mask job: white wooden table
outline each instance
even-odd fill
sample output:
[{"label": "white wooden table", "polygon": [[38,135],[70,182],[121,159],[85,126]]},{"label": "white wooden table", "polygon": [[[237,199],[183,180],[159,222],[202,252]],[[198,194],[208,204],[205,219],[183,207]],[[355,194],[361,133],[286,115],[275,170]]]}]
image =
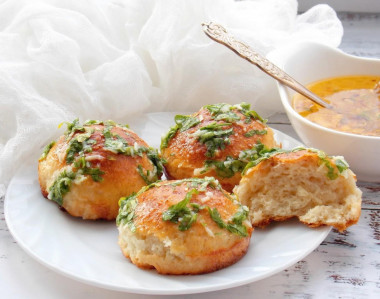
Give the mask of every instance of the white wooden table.
[{"label": "white wooden table", "polygon": [[[358,224],[349,228],[345,233],[340,233],[333,229],[323,243],[308,256],[291,267],[275,275],[263,280],[240,287],[222,291],[184,296],[174,296],[173,298],[221,299],[228,298],[363,298],[380,298],[380,183],[371,183],[357,182],[363,193],[362,215]],[[55,273],[32,259],[19,247],[10,234],[5,223],[3,208],[4,198],[0,198],[0,298],[133,298],[146,298],[150,296],[121,293],[102,289],[80,283]],[[340,13],[339,17],[343,22],[345,34],[341,47],[345,52],[361,56],[380,58],[380,14],[366,14]],[[298,138],[285,115],[280,114],[270,118],[270,125],[293,137]]]}]

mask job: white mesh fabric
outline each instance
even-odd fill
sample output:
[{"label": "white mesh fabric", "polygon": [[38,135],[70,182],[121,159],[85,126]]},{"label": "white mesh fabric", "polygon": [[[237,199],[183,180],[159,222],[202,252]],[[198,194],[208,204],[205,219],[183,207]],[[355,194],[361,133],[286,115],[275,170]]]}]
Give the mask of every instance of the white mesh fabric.
[{"label": "white mesh fabric", "polygon": [[297,17],[297,0],[258,0],[254,1],[210,0],[123,1],[119,0],[105,1],[49,0],[43,1],[9,0],[0,2],[0,184],[0,196],[4,194],[5,187],[18,166],[24,161],[36,159],[43,146],[63,132],[57,130],[57,125],[63,121],[71,121],[77,117],[81,119],[112,119],[121,123],[128,123],[128,117],[141,113],[157,111],[194,111],[204,104],[220,102],[237,103],[245,101],[264,116],[283,109],[273,91],[275,87],[273,80],[229,50],[206,37],[201,29],[201,22],[214,21],[223,25],[231,32],[264,54],[280,46],[300,40],[315,40],[333,46],[339,45],[343,32],[341,24],[333,10],[325,5],[320,5]]}]

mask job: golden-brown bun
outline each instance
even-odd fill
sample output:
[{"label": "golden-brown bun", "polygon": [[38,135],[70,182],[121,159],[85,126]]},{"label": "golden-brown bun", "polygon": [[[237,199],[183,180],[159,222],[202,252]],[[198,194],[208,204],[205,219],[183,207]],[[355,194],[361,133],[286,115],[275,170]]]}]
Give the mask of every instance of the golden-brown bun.
[{"label": "golden-brown bun", "polygon": [[317,153],[306,150],[279,154],[261,162],[248,170],[234,191],[243,204],[248,206],[250,210],[250,218],[253,226],[264,226],[273,220],[280,221],[293,217],[298,217],[300,221],[312,227],[316,227],[324,225],[330,225],[342,231],[359,220],[361,209],[361,191],[356,186],[356,178],[352,171],[347,169],[340,173],[336,166],[334,156],[326,159],[338,178],[333,179],[328,177],[328,169]]},{"label": "golden-brown bun", "polygon": [[[241,173],[237,172],[231,177],[226,177],[219,175],[217,171],[212,168],[205,172],[203,172],[206,160],[225,161],[227,157],[232,157],[238,159],[241,152],[245,150],[250,149],[256,144],[260,142],[270,148],[277,146],[274,138],[272,129],[267,126],[263,123],[257,120],[253,120],[247,124],[245,121],[246,117],[236,109],[232,110],[241,117],[241,120],[233,123],[232,126],[227,126],[226,129],[232,127],[235,133],[230,136],[230,143],[222,150],[217,150],[214,157],[210,158],[206,156],[207,149],[205,145],[200,143],[193,134],[200,128],[214,122],[215,121],[207,108],[202,107],[200,111],[192,115],[202,121],[199,124],[183,132],[178,131],[169,142],[167,147],[161,149],[162,156],[168,162],[164,165],[166,176],[170,179],[180,179],[192,177],[214,177],[218,179],[224,189],[231,193],[234,186],[238,184],[241,178]],[[243,136],[251,130],[268,131],[263,135],[254,135],[250,137]],[[222,121],[216,121],[218,124]]]},{"label": "golden-brown bun", "polygon": [[[110,220],[115,219],[118,213],[118,201],[120,197],[137,191],[142,187],[147,185],[137,170],[139,164],[145,170],[153,170],[154,166],[145,153],[141,157],[138,155],[131,156],[115,153],[105,149],[104,146],[105,139],[103,135],[104,125],[90,125],[89,128],[95,129],[90,138],[96,140],[91,152],[84,152],[85,159],[91,163],[92,167],[98,168],[105,173],[101,176],[103,181],[98,182],[94,181],[90,175],[85,175],[71,182],[70,191],[63,196],[62,206],[70,215],[87,219],[103,219]],[[71,138],[62,135],[57,142],[50,150],[45,159],[39,161],[38,170],[40,187],[43,195],[48,198],[50,188],[61,172],[66,169],[76,171],[78,170],[71,164],[66,164],[66,152]],[[128,144],[133,145],[136,143],[140,146],[148,147],[148,145],[132,131],[124,127],[114,126],[111,131],[125,140]],[[73,138],[81,132],[77,132],[71,137]]]},{"label": "golden-brown bun", "polygon": [[[133,224],[136,230],[134,232],[129,225],[118,218],[119,244],[124,255],[140,268],[155,268],[160,274],[198,274],[210,272],[226,267],[236,262],[243,257],[248,248],[252,229],[251,225],[246,218],[242,224],[246,230],[246,236],[235,234],[224,228],[220,228],[211,218],[207,208],[201,209],[198,213],[196,221],[186,230],[180,232],[178,223],[163,220],[163,214],[171,206],[183,200],[189,190],[193,189],[189,182],[183,182],[178,185],[174,186],[177,181],[163,181],[137,195],[137,205],[134,210]],[[212,209],[216,208],[224,221],[228,221],[236,212],[241,205],[235,200],[228,198],[229,194],[223,190],[208,186],[205,190],[193,195],[190,202],[208,206]],[[123,214],[122,207],[119,215]]]}]

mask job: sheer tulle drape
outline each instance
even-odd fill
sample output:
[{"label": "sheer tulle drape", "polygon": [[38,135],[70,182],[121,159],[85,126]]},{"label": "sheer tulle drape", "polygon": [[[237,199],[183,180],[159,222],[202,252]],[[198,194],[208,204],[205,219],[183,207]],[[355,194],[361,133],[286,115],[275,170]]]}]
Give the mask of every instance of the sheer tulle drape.
[{"label": "sheer tulle drape", "polygon": [[254,1],[208,0],[124,1],[120,0],[102,1],[53,0],[47,1],[8,0],[0,2],[0,184],[0,196],[4,193],[5,187],[18,165],[24,161],[39,157],[38,153],[44,145],[59,134],[57,126],[60,122],[75,119],[112,119],[121,123],[128,123],[128,118],[145,112],[166,111],[192,111],[207,103],[225,102],[234,103],[247,101],[264,116],[282,109],[276,94],[274,82],[264,74],[225,48],[207,38],[201,30],[201,21],[213,21],[223,24],[232,33],[245,41],[264,54],[279,46],[301,40],[315,40],[333,46],[339,46],[343,32],[341,24],[333,10],[325,5],[318,5],[302,15],[297,15],[297,0],[258,0]]}]

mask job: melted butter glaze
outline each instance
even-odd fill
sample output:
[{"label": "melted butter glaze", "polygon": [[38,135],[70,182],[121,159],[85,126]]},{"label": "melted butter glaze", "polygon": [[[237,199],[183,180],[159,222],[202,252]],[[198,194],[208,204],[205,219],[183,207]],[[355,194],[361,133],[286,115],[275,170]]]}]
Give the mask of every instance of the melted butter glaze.
[{"label": "melted butter glaze", "polygon": [[327,109],[313,103],[297,93],[293,99],[293,107],[299,114],[313,122],[334,130],[356,134],[371,136],[380,136],[380,76],[343,76],[324,80],[313,83],[308,86],[310,90],[326,100],[333,106],[333,109]]}]

